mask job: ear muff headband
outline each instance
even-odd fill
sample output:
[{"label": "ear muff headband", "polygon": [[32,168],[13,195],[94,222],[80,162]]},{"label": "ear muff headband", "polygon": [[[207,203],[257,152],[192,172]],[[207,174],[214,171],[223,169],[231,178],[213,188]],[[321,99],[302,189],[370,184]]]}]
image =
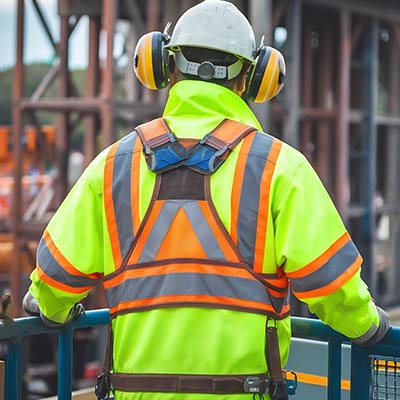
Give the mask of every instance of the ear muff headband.
[{"label": "ear muff headband", "polygon": [[166,87],[168,83],[168,76],[167,67],[165,61],[164,46],[165,36],[160,32],[151,32],[142,36],[139,40],[136,46],[134,58],[134,70],[137,78],[147,88],[154,90],[160,89]]},{"label": "ear muff headband", "polygon": [[285,76],[285,63],[282,54],[277,50],[268,46],[263,46],[261,49],[256,61],[253,72],[247,82],[247,96],[249,100],[256,102],[264,102],[269,100],[278,94],[283,85]]}]

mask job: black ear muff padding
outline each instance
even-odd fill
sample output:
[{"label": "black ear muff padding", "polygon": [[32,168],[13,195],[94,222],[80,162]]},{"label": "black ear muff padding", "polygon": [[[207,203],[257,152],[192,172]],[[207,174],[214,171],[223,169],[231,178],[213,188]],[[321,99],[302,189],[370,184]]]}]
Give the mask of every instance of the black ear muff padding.
[{"label": "black ear muff padding", "polygon": [[285,76],[285,63],[282,54],[277,50],[268,46],[263,46],[260,50],[253,70],[247,81],[247,97],[250,101],[257,102],[264,102],[269,100],[278,94],[284,84]]},{"label": "black ear muff padding", "polygon": [[152,41],[152,58],[154,78],[157,89],[162,89],[168,85],[168,73],[166,63],[166,58],[164,46],[164,35],[160,32],[153,32]]},{"label": "black ear muff padding", "polygon": [[165,36],[160,32],[155,31],[146,34],[141,37],[136,45],[134,59],[134,69],[136,76],[141,83],[146,87],[153,90],[162,89],[168,85],[167,53],[164,47],[166,41]]}]

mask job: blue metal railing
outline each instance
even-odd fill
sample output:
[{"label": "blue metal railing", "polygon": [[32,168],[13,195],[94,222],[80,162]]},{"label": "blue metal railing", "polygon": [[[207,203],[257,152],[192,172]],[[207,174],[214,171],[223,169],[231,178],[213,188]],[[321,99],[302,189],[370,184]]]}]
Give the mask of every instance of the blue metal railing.
[{"label": "blue metal railing", "polygon": [[[61,330],[46,328],[38,317],[21,318],[14,320],[0,320],[0,341],[7,341],[7,348],[5,378],[5,400],[22,400],[22,342],[25,337],[45,333],[58,333],[58,400],[71,400],[72,380],[72,353],[73,333],[76,329],[109,324],[109,311],[105,309],[88,311],[76,321]],[[341,396],[341,371],[342,343],[348,343],[348,339],[333,330],[318,320],[304,318],[292,317],[292,328],[294,337],[328,342],[328,400],[339,400]],[[392,328],[381,343],[370,347],[361,347],[353,344],[351,351],[351,387],[350,400],[369,400],[371,374],[370,355],[395,356],[400,356],[400,328]]]}]

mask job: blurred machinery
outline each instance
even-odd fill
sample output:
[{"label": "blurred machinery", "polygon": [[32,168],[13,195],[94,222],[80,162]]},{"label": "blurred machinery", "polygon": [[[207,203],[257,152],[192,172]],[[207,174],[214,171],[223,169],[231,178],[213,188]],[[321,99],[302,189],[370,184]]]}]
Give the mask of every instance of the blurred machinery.
[{"label": "blurred machinery", "polygon": [[[395,0],[268,0],[243,0],[233,2],[248,16],[255,29],[257,40],[266,33],[266,42],[280,49],[287,62],[287,83],[281,94],[269,104],[252,106],[266,131],[276,135],[304,152],[315,167],[333,198],[365,260],[363,273],[376,299],[384,306],[400,304],[400,269],[395,267],[400,263],[400,3]],[[15,166],[11,233],[15,251],[12,266],[11,286],[18,314],[21,294],[22,257],[28,241],[38,240],[46,222],[39,218],[23,221],[22,195],[24,158],[22,140],[25,125],[29,123],[40,137],[45,133],[37,121],[37,114],[45,111],[56,114],[54,146],[54,160],[57,173],[54,207],[60,203],[69,189],[67,164],[71,139],[78,127],[84,127],[83,155],[86,165],[101,150],[134,126],[159,114],[168,91],[151,92],[139,86],[133,77],[132,58],[135,42],[142,33],[152,30],[162,30],[168,21],[175,21],[183,11],[197,2],[188,0],[58,0],[58,9],[60,20],[59,41],[51,32],[41,0],[18,0],[17,58],[13,96],[13,150]],[[56,59],[34,92],[27,95],[24,91],[24,43],[30,39],[24,37],[24,6],[29,2],[34,5],[40,25],[54,49]],[[75,87],[69,67],[69,42],[75,28],[83,19],[87,19],[89,32],[88,61],[85,88]],[[57,96],[50,98],[46,93],[52,84],[57,88]],[[124,43],[118,54],[115,46],[116,36]]]}]

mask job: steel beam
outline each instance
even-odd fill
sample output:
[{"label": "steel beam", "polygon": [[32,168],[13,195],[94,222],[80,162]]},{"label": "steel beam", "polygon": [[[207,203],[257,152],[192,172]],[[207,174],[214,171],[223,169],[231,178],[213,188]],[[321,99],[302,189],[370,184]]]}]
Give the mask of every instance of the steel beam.
[{"label": "steel beam", "polygon": [[[99,56],[99,45],[100,27],[101,23],[99,17],[89,17],[89,56],[86,77],[85,102],[87,105],[87,100],[96,98],[99,93],[99,79],[100,75]],[[84,141],[84,160],[86,167],[97,153],[96,146],[96,140],[99,123],[99,116],[94,114],[86,116],[84,124],[85,128]]]},{"label": "steel beam", "polygon": [[349,91],[350,83],[351,44],[351,18],[348,10],[342,10],[340,14],[340,31],[339,60],[340,58],[338,85],[338,117],[336,127],[337,146],[336,151],[335,178],[334,189],[337,208],[343,219],[347,220],[347,206],[349,202],[349,194],[350,190],[349,179],[349,115],[350,95]]},{"label": "steel beam", "polygon": [[103,24],[102,28],[105,35],[106,55],[102,73],[102,81],[101,96],[103,100],[101,113],[102,135],[102,146],[105,147],[111,144],[114,140],[115,136],[114,127],[113,106],[112,102],[113,94],[113,84],[114,68],[113,47],[116,20],[117,10],[117,0],[103,0]]},{"label": "steel beam", "polygon": [[[262,36],[265,36],[265,44],[269,45],[273,45],[272,15],[272,0],[252,0],[250,3],[250,18],[255,34],[257,47],[260,42]],[[270,122],[270,109],[268,101],[267,103],[249,103],[252,109],[262,126],[264,130],[268,131],[272,128]]]},{"label": "steel beam", "polygon": [[400,22],[400,3],[396,0],[382,0],[378,1],[374,0],[334,0],[336,1],[328,0],[301,0],[305,3],[315,4],[342,10],[342,11],[346,10],[349,12],[389,21]]},{"label": "steel beam", "polygon": [[[319,51],[320,62],[318,63],[320,71],[318,75],[320,84],[318,90],[318,104],[325,109],[332,110],[332,101],[330,96],[333,92],[332,83],[332,66],[333,50],[332,39],[334,34],[332,26],[323,26],[320,38],[320,43],[321,43]],[[316,160],[316,164],[319,175],[329,191],[332,189],[332,181],[330,172],[332,163],[331,163],[330,140],[330,123],[328,119],[318,121],[318,138]]]},{"label": "steel beam", "polygon": [[[310,24],[306,23],[304,29],[302,43],[303,64],[302,73],[302,85],[301,89],[302,105],[305,109],[313,110],[312,106],[313,80],[314,71],[313,70],[313,57],[311,45],[311,38],[312,30]],[[302,128],[299,136],[299,143],[300,149],[309,160],[311,162],[313,161],[312,142],[311,134],[312,122],[310,118],[307,118],[302,121]]]},{"label": "steel beam", "polygon": [[[57,204],[61,204],[68,191],[68,157],[70,140],[69,139],[69,110],[65,109],[57,111],[56,122],[56,128],[55,149],[56,157],[55,161],[57,168],[58,174],[56,186],[55,198]],[[60,100],[66,98],[70,93],[69,89],[68,52],[69,20],[69,16],[61,16],[60,27],[59,58],[59,71],[57,92],[57,96]]]},{"label": "steel beam", "polygon": [[374,19],[369,21],[365,37],[364,53],[363,57],[364,71],[364,85],[365,90],[364,99],[364,106],[363,137],[365,138],[364,147],[364,152],[366,156],[363,161],[362,198],[362,205],[365,209],[365,213],[362,219],[362,252],[364,260],[364,267],[362,270],[363,277],[369,286],[372,294],[376,299],[378,294],[376,290],[376,275],[374,267],[374,259],[375,253],[374,249],[376,224],[375,221],[374,202],[376,190],[377,140],[376,109],[378,92],[379,32],[378,20]]},{"label": "steel beam", "polygon": [[13,147],[14,169],[14,182],[13,191],[12,214],[11,218],[12,224],[12,231],[14,250],[13,265],[11,266],[11,292],[13,296],[14,304],[14,311],[16,316],[19,316],[21,312],[21,284],[22,264],[21,239],[19,230],[22,211],[22,145],[23,123],[23,115],[20,103],[23,96],[24,80],[24,69],[23,56],[25,23],[24,16],[25,12],[24,5],[24,0],[18,0],[17,5],[17,34],[16,61],[14,73],[13,88]]},{"label": "steel beam", "polygon": [[400,88],[400,71],[399,67],[400,55],[400,43],[396,39],[396,31],[400,32],[398,25],[392,24],[390,31],[391,33],[389,68],[389,95],[388,110],[391,115],[397,115],[396,119],[398,123],[388,126],[387,158],[386,193],[385,192],[386,204],[390,207],[391,205],[394,211],[390,211],[390,224],[389,228],[390,252],[388,256],[391,260],[391,274],[390,285],[392,302],[400,303],[400,295],[398,289],[400,282],[400,272],[397,266],[400,265],[400,251],[399,247],[400,243],[400,179],[399,175],[400,167]]},{"label": "steel beam", "polygon": [[297,0],[291,0],[286,14],[288,21],[287,25],[289,34],[288,37],[288,48],[286,56],[287,66],[287,77],[284,94],[287,111],[287,117],[284,122],[283,133],[283,140],[295,147],[298,147],[299,141],[299,133],[300,91],[300,75],[301,59],[300,55],[301,49],[301,23],[302,3]]}]

